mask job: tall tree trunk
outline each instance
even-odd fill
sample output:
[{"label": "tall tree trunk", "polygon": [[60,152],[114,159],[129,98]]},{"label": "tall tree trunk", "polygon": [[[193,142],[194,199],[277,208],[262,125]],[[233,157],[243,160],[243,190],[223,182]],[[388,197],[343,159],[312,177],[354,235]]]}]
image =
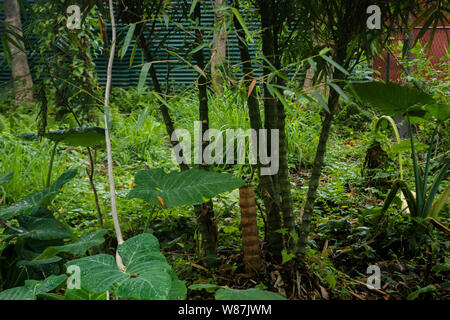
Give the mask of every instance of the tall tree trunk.
[{"label": "tall tree trunk", "polygon": [[215,10],[214,17],[214,23],[215,27],[214,32],[214,39],[211,51],[211,69],[212,85],[216,93],[223,93],[223,85],[224,79],[223,74],[224,70],[224,66],[226,55],[226,50],[227,36],[225,12],[216,10],[220,8],[224,5],[226,5],[227,0],[215,0],[214,5]]},{"label": "tall tree trunk", "polygon": [[[217,223],[213,209],[213,203],[210,201],[199,206],[195,206],[195,209],[199,225],[199,229],[202,239],[202,248],[203,254],[207,259],[208,263],[213,264],[217,253],[217,242],[218,232]],[[203,50],[202,49],[195,52],[193,55],[199,69],[203,71],[199,76],[198,85],[199,109],[199,119],[202,124],[202,145],[201,149],[202,155],[204,150],[208,145],[209,137],[205,137],[205,133],[209,128],[208,102],[207,89],[207,82]],[[197,3],[191,18],[199,24],[195,30],[196,46],[199,46],[203,44],[203,32],[200,28],[201,24],[201,4]],[[204,161],[200,167],[205,170],[209,170],[209,166]]]},{"label": "tall tree trunk", "polygon": [[[24,45],[20,38],[23,37],[20,10],[17,0],[6,0],[4,7],[5,22],[9,24],[8,28],[19,36],[15,38],[11,33],[7,36],[13,38],[14,42],[10,41],[7,41],[8,47],[11,54],[11,62],[12,78],[14,83],[14,87],[16,104],[20,105],[24,102],[32,103],[33,97],[33,93],[32,91],[33,83],[29,67]],[[19,47],[18,49],[14,43],[16,43]]]},{"label": "tall tree trunk", "polygon": [[287,143],[288,143],[285,130],[285,118],[286,116],[284,106],[281,102],[278,102],[278,110],[279,142],[279,172],[278,172],[280,188],[281,207],[283,222],[283,227],[287,229],[288,233],[285,237],[286,248],[290,250],[294,249],[296,244],[293,236],[295,232],[295,217],[293,211],[293,202],[291,192],[291,186],[289,178],[289,172],[287,154]]},{"label": "tall tree trunk", "polygon": [[[267,214],[268,232],[267,236],[268,242],[268,250],[276,262],[281,262],[281,252],[283,249],[283,240],[282,235],[279,231],[282,227],[280,209],[280,191],[279,187],[278,174],[274,174],[265,179],[261,180],[261,187]],[[273,1],[260,0],[259,5],[262,29],[262,48],[263,54],[268,61],[273,61],[275,54],[275,48],[274,37],[272,32],[272,28],[274,20]],[[271,129],[278,129],[278,118],[277,101],[271,94],[266,82],[264,85],[264,107],[265,121],[264,126],[267,131],[267,142],[266,144],[268,155],[271,149]],[[267,77],[270,73],[268,62],[264,61],[264,74],[268,82]]]},{"label": "tall tree trunk", "polygon": [[[324,158],[326,151],[326,147],[333,118],[338,109],[339,94],[334,90],[329,90],[328,105],[329,112],[324,111],[325,115],[322,125],[319,141],[316,152],[315,158],[309,183],[307,197],[300,227],[299,242],[297,249],[298,253],[302,255],[305,251],[307,246],[307,241],[310,230],[310,225],[314,209],[315,202],[321,174],[323,166]],[[345,59],[345,52],[340,52],[333,60],[342,65],[342,61]],[[342,79],[343,74],[337,69],[335,69],[333,79]],[[338,85],[341,86],[340,82]]]}]

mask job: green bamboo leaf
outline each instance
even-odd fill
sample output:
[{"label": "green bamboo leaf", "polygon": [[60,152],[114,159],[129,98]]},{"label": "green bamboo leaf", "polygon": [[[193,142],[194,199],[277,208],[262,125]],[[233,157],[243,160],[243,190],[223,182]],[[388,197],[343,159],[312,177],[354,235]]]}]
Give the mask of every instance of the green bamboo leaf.
[{"label": "green bamboo leaf", "polygon": [[348,71],[336,62],[329,57],[323,54],[319,55],[325,60],[334,66],[338,69],[343,73],[346,75],[349,75]]},{"label": "green bamboo leaf", "polygon": [[198,0],[193,0],[191,4],[189,12],[189,15],[190,17],[193,12],[197,4]]},{"label": "green bamboo leaf", "polygon": [[312,58],[307,58],[307,60],[309,64],[315,73],[316,71],[317,73],[317,68],[316,64]]},{"label": "green bamboo leaf", "polygon": [[232,7],[231,9],[233,13],[236,17],[238,21],[242,27],[247,37],[252,44],[254,41],[251,34],[250,33],[247,27],[243,18],[239,12],[236,8]]},{"label": "green bamboo leaf", "polygon": [[327,104],[324,100],[322,96],[316,91],[313,91],[312,95],[313,95],[323,108],[329,113],[330,111]]},{"label": "green bamboo leaf", "polygon": [[348,97],[341,88],[342,87],[340,87],[334,83],[330,82],[328,83],[347,103],[349,100],[349,98]]},{"label": "green bamboo leaf", "polygon": [[121,60],[124,57],[132,40],[136,26],[136,23],[132,23],[129,27],[128,31],[124,40],[124,43],[121,49],[120,56]]},{"label": "green bamboo leaf", "polygon": [[139,78],[138,85],[138,94],[140,94],[145,84],[148,72],[152,64],[152,62],[147,62],[142,66]]},{"label": "green bamboo leaf", "polygon": [[140,114],[138,120],[134,133],[136,134],[139,130],[143,124],[148,114],[149,109],[147,106],[144,111]]}]

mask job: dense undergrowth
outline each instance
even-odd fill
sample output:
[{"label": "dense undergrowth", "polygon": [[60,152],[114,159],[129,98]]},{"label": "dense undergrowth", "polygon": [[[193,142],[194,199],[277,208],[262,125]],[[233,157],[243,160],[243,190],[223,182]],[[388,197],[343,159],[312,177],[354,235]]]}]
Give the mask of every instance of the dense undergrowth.
[{"label": "dense undergrowth", "polygon": [[[382,134],[374,134],[370,122],[377,114],[350,101],[343,106],[332,129],[312,225],[313,234],[310,238],[310,248],[306,253],[305,273],[296,276],[302,287],[299,296],[312,299],[410,299],[423,298],[448,299],[450,285],[448,278],[450,241],[444,234],[426,226],[420,229],[399,201],[387,216],[379,211],[394,179],[399,173],[395,155],[388,152],[388,141],[393,139],[387,131]],[[237,190],[217,196],[214,201],[219,230],[218,247],[220,261],[216,267],[207,267],[201,264],[196,251],[198,238],[194,211],[191,205],[165,209],[137,199],[125,200],[127,193],[134,188],[134,174],[139,170],[147,168],[177,169],[177,164],[171,157],[167,135],[158,108],[158,102],[148,90],[139,95],[134,89],[115,89],[112,96],[113,119],[112,144],[119,212],[125,240],[147,231],[151,233],[159,240],[163,252],[181,280],[188,286],[195,284],[211,284],[188,290],[188,299],[213,299],[214,285],[245,289],[257,287],[286,294],[283,271],[278,265],[266,265],[266,272],[254,277],[247,276],[242,266],[239,194]],[[4,105],[1,109],[0,146],[0,176],[14,170],[12,181],[0,186],[0,205],[10,205],[32,192],[40,190],[45,186],[52,145],[49,140],[26,141],[17,137],[19,133],[36,132],[34,111],[25,108],[13,110]],[[86,149],[58,145],[52,175],[53,181],[69,168],[79,168],[77,176],[63,187],[63,191],[50,204],[49,209],[78,236],[99,229],[96,207],[86,170],[89,164]],[[294,211],[299,223],[321,122],[320,106],[305,100],[291,99],[287,113],[286,131],[288,138],[290,180],[293,187]],[[210,127],[225,130],[229,128],[249,128],[245,98],[238,90],[227,89],[221,97],[210,96]],[[95,181],[105,228],[109,229],[104,246],[88,249],[91,254],[102,251],[113,254],[116,247],[109,207],[109,194],[104,147],[95,147],[94,154],[96,168]],[[197,110],[196,93],[188,91],[168,100],[176,126],[192,132]],[[376,136],[387,155],[382,167],[364,174],[366,152]],[[381,287],[378,291],[366,288],[368,265],[378,265],[381,269]],[[241,177],[247,177],[252,173],[249,165],[219,165],[216,169]],[[410,184],[414,183],[411,159],[406,152],[403,156],[405,180]],[[435,154],[440,155],[448,150],[446,130],[440,132],[443,142],[438,143]],[[258,224],[261,239],[265,226],[264,215],[259,211]],[[448,207],[441,214],[441,223],[448,224],[450,218]],[[430,129],[423,123],[417,139],[425,139],[425,133]],[[436,159],[431,170],[436,171],[443,163],[443,157]],[[284,251],[282,263],[293,263],[292,256]],[[60,129],[61,122],[48,124],[48,131]],[[64,121],[70,128],[71,114]],[[2,273],[3,282],[9,275]]]}]

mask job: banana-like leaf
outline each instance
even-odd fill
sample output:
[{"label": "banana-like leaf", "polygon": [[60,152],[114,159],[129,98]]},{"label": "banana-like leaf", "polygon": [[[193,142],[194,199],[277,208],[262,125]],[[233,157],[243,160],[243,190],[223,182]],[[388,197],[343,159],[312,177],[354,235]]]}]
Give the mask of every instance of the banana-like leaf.
[{"label": "banana-like leaf", "polygon": [[96,255],[75,260],[66,263],[66,266],[76,265],[80,268],[81,274],[81,281],[85,289],[94,293],[101,293],[105,291],[112,291],[115,296],[123,298],[127,298],[143,300],[154,300],[167,299],[173,297],[178,297],[183,291],[178,279],[163,255],[159,252],[159,242],[152,234],[144,233],[130,239],[119,245],[118,252],[121,257],[126,268],[123,272],[118,269],[114,257],[110,255],[102,254]]},{"label": "banana-like leaf", "polygon": [[42,206],[53,197],[60,192],[63,185],[73,178],[77,173],[77,169],[73,169],[65,172],[57,179],[53,185],[40,191],[30,194],[20,200],[14,204],[8,207],[0,209],[0,219],[6,220],[11,218],[19,214],[25,215],[30,214]]},{"label": "banana-like leaf", "polygon": [[74,255],[84,255],[89,248],[102,244],[104,241],[104,235],[109,231],[105,230],[98,230],[98,231],[87,233],[82,234],[79,240],[73,243],[61,246],[54,246],[46,248],[43,253],[34,260],[40,261],[38,260],[42,259],[48,259],[56,255],[61,252],[65,252],[70,253]]},{"label": "banana-like leaf", "polygon": [[430,105],[435,103],[434,99],[428,94],[413,87],[403,86],[391,82],[387,84],[383,82],[373,82],[371,83],[360,83],[352,85],[353,90],[361,101],[367,103],[376,108],[386,115],[394,116],[400,113],[404,114],[408,112],[411,107],[417,104],[424,105],[430,104]]},{"label": "banana-like leaf", "polygon": [[67,279],[67,275],[52,275],[42,281],[32,280],[25,280],[25,286],[8,289],[0,292],[0,300],[36,300],[36,298],[39,294],[43,294],[53,290],[58,287],[61,283]]},{"label": "banana-like leaf", "polygon": [[142,170],[137,173],[135,178],[136,188],[127,195],[127,199],[139,198],[156,205],[161,204],[165,207],[171,207],[181,205],[187,205],[200,204],[217,195],[223,192],[230,191],[240,187],[245,184],[244,180],[236,178],[229,174],[212,172],[203,170],[192,169],[186,171],[165,173],[161,167],[157,169]]},{"label": "banana-like leaf", "polygon": [[278,293],[271,292],[258,289],[254,288],[244,290],[240,290],[229,288],[222,288],[217,291],[215,296],[216,300],[287,300],[285,297]]}]

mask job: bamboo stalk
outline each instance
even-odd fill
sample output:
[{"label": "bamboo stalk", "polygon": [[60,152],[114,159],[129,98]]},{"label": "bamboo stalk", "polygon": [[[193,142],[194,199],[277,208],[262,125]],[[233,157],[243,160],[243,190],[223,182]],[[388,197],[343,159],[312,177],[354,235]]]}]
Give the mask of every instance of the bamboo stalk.
[{"label": "bamboo stalk", "polygon": [[251,274],[260,271],[262,267],[261,262],[261,254],[260,243],[258,237],[257,217],[254,190],[252,185],[249,184],[239,188],[240,198],[241,217],[242,235],[242,239],[244,258],[243,257],[246,273]]}]

